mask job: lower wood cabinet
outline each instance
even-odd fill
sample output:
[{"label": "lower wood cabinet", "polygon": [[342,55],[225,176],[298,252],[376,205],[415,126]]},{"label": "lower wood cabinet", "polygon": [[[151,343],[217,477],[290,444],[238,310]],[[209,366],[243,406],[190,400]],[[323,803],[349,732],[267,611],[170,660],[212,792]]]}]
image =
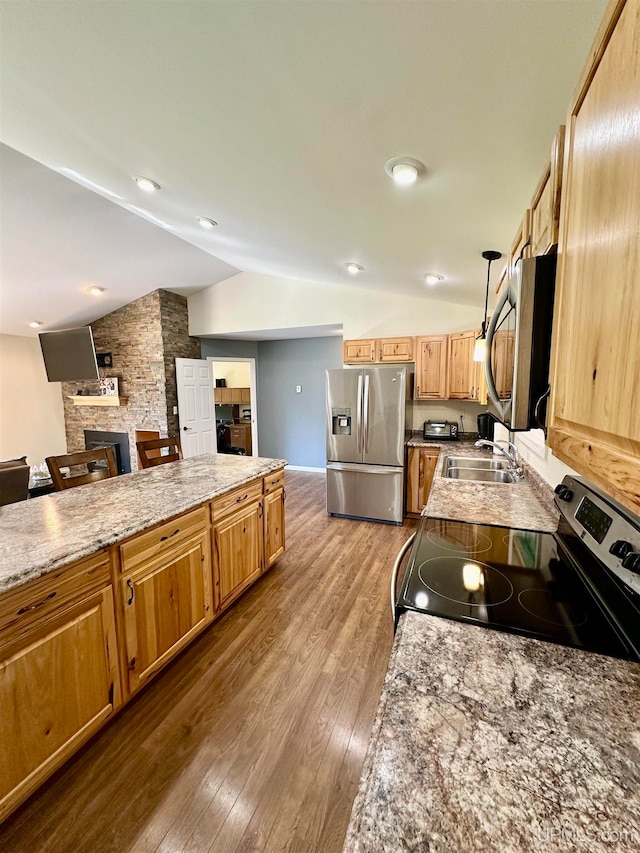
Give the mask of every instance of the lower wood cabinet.
[{"label": "lower wood cabinet", "polygon": [[406,513],[411,514],[420,514],[428,500],[432,482],[434,477],[440,453],[440,447],[408,447],[407,452],[407,477],[406,500]]},{"label": "lower wood cabinet", "polygon": [[121,580],[121,591],[124,613],[124,630],[129,689],[133,693],[179,651],[214,618],[214,606],[208,529],[199,536],[176,546],[169,546],[136,573],[124,575]]},{"label": "lower wood cabinet", "polygon": [[109,556],[102,553],[16,590],[2,597],[0,604],[0,780],[0,820],[5,817],[99,728],[121,702],[114,608]]},{"label": "lower wood cabinet", "polygon": [[259,577],[263,568],[263,508],[262,501],[256,501],[246,505],[221,521],[214,522],[212,530],[214,561],[214,574],[219,592],[219,608],[223,609]]},{"label": "lower wood cabinet", "polygon": [[270,568],[285,550],[285,491],[282,487],[264,496],[264,570]]}]

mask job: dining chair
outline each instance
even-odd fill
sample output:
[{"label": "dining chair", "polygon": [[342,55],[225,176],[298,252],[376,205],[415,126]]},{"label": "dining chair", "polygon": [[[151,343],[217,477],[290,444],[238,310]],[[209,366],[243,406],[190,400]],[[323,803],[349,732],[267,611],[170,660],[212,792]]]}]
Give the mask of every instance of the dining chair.
[{"label": "dining chair", "polygon": [[[177,434],[162,438],[145,440],[136,442],[139,458],[143,469],[154,467],[163,464],[179,460],[183,458],[180,438]],[[168,453],[162,454],[163,449],[167,449]]]},{"label": "dining chair", "polygon": [[[113,447],[107,446],[88,451],[82,451],[70,454],[49,457],[45,460],[50,472],[55,491],[60,491],[118,475]],[[72,468],[79,465],[87,466],[87,471],[79,474],[71,474],[64,478],[60,469],[64,467]],[[93,467],[94,463],[101,467]]]}]

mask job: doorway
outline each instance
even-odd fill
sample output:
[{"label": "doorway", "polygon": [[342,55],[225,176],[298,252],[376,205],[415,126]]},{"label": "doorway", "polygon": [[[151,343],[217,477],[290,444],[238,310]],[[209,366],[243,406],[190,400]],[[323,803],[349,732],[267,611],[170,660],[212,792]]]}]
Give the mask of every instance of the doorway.
[{"label": "doorway", "polygon": [[256,358],[207,357],[211,367],[216,422],[217,444],[218,452],[258,456],[257,403]]}]

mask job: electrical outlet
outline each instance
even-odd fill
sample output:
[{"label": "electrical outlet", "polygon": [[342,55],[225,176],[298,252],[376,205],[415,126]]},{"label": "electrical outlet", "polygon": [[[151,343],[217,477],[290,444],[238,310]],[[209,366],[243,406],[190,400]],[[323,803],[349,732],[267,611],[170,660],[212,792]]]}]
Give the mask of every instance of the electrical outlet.
[{"label": "electrical outlet", "polygon": [[296,385],[296,393],[301,393],[302,391],[302,386],[300,385]]}]

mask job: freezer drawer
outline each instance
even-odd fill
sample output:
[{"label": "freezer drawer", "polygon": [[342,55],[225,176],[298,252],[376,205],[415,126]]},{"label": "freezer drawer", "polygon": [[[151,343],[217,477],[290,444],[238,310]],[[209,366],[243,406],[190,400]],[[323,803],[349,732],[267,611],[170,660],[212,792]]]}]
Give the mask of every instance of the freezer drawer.
[{"label": "freezer drawer", "polygon": [[346,463],[327,463],[327,513],[374,520],[402,523],[403,515],[403,468]]}]

